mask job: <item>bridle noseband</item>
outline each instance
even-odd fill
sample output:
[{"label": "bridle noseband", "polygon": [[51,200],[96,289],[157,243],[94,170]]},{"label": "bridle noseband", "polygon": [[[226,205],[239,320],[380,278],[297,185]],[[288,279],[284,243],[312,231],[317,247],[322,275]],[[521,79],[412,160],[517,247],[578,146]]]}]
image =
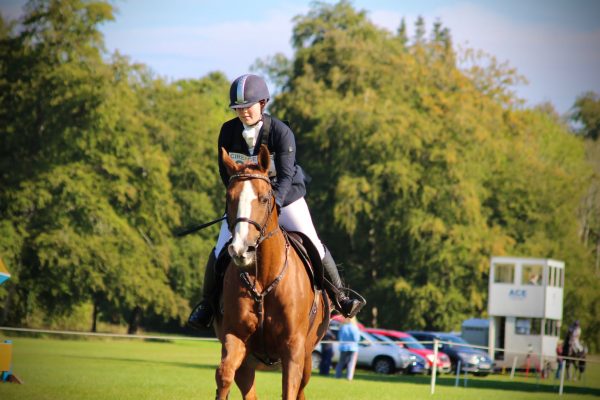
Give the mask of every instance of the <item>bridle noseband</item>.
[{"label": "bridle noseband", "polygon": [[270,179],[264,175],[247,173],[240,173],[230,176],[229,181],[229,187],[234,182],[240,180],[246,180],[259,179],[268,183],[270,188],[268,195],[267,211],[265,219],[262,224],[250,218],[243,217],[239,217],[234,220],[232,224],[229,225],[229,229],[232,234],[236,225],[240,222],[246,222],[253,225],[259,231],[259,236],[254,246],[255,251],[261,243],[276,233],[280,229],[278,227],[267,234],[265,233],[266,227],[275,207],[274,198],[274,193],[271,184]]}]

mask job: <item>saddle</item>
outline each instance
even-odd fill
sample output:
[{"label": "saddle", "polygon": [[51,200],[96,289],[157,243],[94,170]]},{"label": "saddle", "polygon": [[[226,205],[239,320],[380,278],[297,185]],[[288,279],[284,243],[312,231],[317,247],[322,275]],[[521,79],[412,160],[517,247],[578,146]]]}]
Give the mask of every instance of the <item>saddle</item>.
[{"label": "saddle", "polygon": [[[301,260],[310,279],[313,290],[317,291],[319,290],[325,292],[325,286],[327,283],[324,277],[324,270],[319,253],[314,245],[307,236],[300,232],[286,231],[281,227],[281,229],[288,238],[290,244],[294,249]],[[226,250],[230,242],[228,242],[223,248],[218,256],[215,267],[216,277],[216,289],[211,299],[214,309],[222,315],[222,308],[220,302],[223,286],[223,282],[226,270],[230,263],[231,257]]]},{"label": "saddle", "polygon": [[[315,295],[314,300],[309,312],[309,323],[311,327],[314,324],[318,307],[319,298],[322,301],[326,315],[325,319],[328,326],[331,309],[331,301],[322,286],[327,282],[324,278],[324,269],[318,251],[309,239],[303,234],[296,232],[287,232],[281,228],[283,233],[302,261],[311,283]],[[258,334],[260,339],[260,349],[253,352],[252,355],[257,360],[268,366],[272,366],[280,363],[280,359],[271,357],[268,351],[264,338],[263,332],[264,312],[263,297],[276,287],[278,282],[279,276],[261,295],[256,292],[249,281],[248,273],[240,273],[240,278],[254,297],[258,308],[259,322]],[[221,251],[217,260],[215,273],[217,282],[217,287],[212,299],[213,310],[223,316],[222,298],[223,284],[225,273],[230,263],[231,258],[227,251]]]}]

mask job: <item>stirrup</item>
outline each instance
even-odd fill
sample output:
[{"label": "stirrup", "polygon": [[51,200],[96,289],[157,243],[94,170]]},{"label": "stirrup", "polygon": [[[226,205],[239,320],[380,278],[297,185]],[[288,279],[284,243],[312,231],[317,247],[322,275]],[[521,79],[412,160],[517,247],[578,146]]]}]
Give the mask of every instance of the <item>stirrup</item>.
[{"label": "stirrup", "polygon": [[347,318],[352,318],[357,315],[364,305],[359,300],[347,298],[340,302],[341,310],[342,315]]},{"label": "stirrup", "polygon": [[[340,289],[337,299],[337,303],[340,307],[339,306],[339,311],[347,318],[352,318],[357,315],[366,304],[366,300],[361,295],[354,291],[348,288]],[[346,292],[353,294],[355,298],[348,296]]]}]

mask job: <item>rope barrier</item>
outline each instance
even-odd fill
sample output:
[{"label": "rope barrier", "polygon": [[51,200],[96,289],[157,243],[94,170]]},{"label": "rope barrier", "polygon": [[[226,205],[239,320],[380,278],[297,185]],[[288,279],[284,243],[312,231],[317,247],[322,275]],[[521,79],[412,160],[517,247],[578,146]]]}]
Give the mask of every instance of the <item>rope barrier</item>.
[{"label": "rope barrier", "polygon": [[[137,335],[125,334],[103,333],[57,330],[24,328],[0,326],[0,331],[8,331],[32,333],[40,333],[60,335],[88,336],[95,337],[138,339],[144,340],[148,339],[153,340],[177,340],[200,341],[210,341],[217,342],[218,338],[210,337],[171,336],[155,335]],[[438,341],[439,344],[446,344],[451,346],[477,348],[487,351],[489,347],[467,344],[459,344],[452,342]],[[560,356],[563,360],[584,361],[587,363],[600,363],[600,359],[588,358],[578,358],[574,357]],[[520,352],[508,351],[513,355],[535,355],[535,353],[527,352]],[[367,341],[363,340],[358,343],[369,343],[392,344],[386,341]],[[319,343],[352,343],[333,340],[329,341],[322,341]],[[495,351],[503,352],[507,352],[507,349],[501,348],[495,348]],[[418,341],[422,344],[433,344],[433,341]]]},{"label": "rope barrier", "polygon": [[0,326],[0,331],[12,331],[16,332],[39,333],[62,335],[89,336],[94,337],[120,338],[135,339],[140,339],[144,340],[148,339],[155,340],[177,340],[200,341],[218,341],[218,338],[204,337],[172,336],[150,335],[138,335],[124,334],[102,333],[86,332],[76,331],[62,331],[43,329],[39,329],[21,328]]}]

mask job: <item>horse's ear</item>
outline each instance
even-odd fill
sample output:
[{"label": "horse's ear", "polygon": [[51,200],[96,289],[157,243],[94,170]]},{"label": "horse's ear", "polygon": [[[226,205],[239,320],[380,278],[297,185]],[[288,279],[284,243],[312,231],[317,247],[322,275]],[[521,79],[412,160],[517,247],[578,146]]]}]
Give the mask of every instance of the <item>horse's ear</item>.
[{"label": "horse's ear", "polygon": [[237,167],[236,163],[231,158],[223,147],[221,147],[221,158],[224,165],[229,176],[230,176],[236,173]]},{"label": "horse's ear", "polygon": [[265,172],[269,170],[270,164],[270,154],[267,146],[263,144],[262,144],[259,151],[258,158],[258,163],[260,167],[262,172]]}]

